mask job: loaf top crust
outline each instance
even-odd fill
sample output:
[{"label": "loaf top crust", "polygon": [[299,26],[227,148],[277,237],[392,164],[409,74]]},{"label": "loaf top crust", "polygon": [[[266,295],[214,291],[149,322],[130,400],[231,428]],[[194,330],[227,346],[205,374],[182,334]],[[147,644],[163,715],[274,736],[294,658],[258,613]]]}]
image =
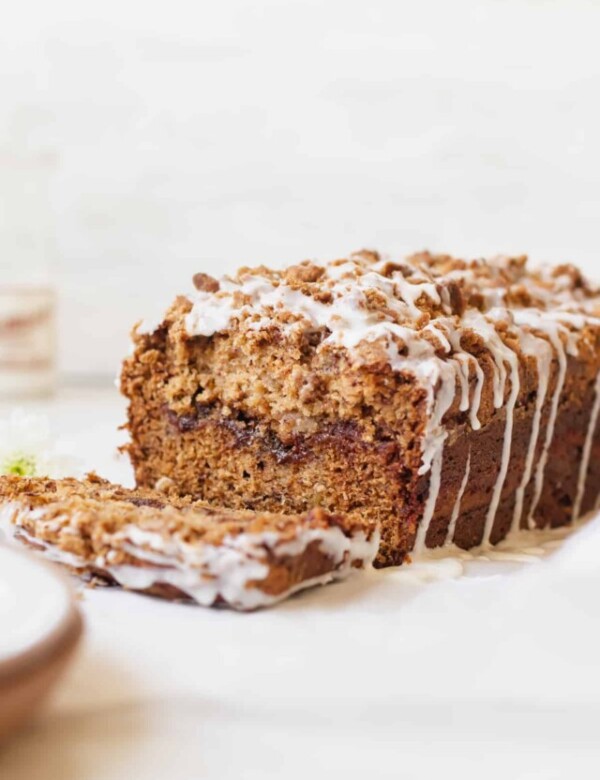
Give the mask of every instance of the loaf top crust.
[{"label": "loaf top crust", "polygon": [[[309,260],[283,270],[273,270],[265,267],[241,268],[236,275],[218,280],[199,273],[194,279],[197,289],[185,318],[185,329],[190,336],[208,336],[234,329],[252,332],[275,328],[284,333],[308,329],[323,330],[321,347],[341,346],[358,352],[374,342],[387,342],[389,360],[397,362],[420,341],[428,342],[438,353],[447,354],[456,348],[454,337],[462,331],[477,330],[484,318],[504,327],[535,324],[516,312],[531,311],[549,320],[582,328],[584,319],[600,313],[600,291],[588,283],[577,268],[571,265],[545,266],[530,271],[526,256],[467,261],[426,252],[413,255],[400,262],[389,260],[372,251],[363,251],[320,265]],[[389,348],[392,341],[398,349]]]},{"label": "loaf top crust", "polygon": [[[530,270],[526,256],[465,260],[423,252],[396,263],[368,250],[320,265],[309,260],[281,271],[261,267],[240,269],[235,276],[216,280],[204,274],[195,275],[196,293],[185,305],[180,300],[178,314],[188,338],[230,334],[253,345],[266,340],[297,344],[299,338],[308,340],[320,356],[342,352],[353,367],[389,368],[412,377],[429,392],[439,384],[446,365],[483,350],[492,352],[502,374],[502,364],[511,360],[503,344],[521,360],[535,349],[528,334],[534,333],[548,341],[560,339],[571,355],[595,341],[600,323],[600,294],[573,265],[545,266]],[[501,405],[497,388],[496,407]]]}]

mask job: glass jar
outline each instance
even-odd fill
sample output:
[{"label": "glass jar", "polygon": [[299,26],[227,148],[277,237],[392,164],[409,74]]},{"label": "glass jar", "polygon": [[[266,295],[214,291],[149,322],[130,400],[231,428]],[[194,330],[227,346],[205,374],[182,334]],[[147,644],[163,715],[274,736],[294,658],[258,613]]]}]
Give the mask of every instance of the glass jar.
[{"label": "glass jar", "polygon": [[54,235],[49,189],[50,179],[55,166],[53,155],[41,153],[29,153],[12,149],[0,149],[0,396],[18,398],[50,394],[56,387],[56,294],[53,277]]}]

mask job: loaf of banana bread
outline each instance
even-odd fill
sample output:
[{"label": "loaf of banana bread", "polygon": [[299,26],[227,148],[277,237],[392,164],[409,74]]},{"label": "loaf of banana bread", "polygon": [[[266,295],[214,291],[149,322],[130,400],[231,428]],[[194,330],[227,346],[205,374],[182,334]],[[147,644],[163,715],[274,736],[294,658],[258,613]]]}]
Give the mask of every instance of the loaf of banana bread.
[{"label": "loaf of banana bread", "polygon": [[600,295],[572,265],[530,270],[524,257],[466,261],[422,252],[397,263],[366,250],[324,265],[308,261],[281,271],[258,266],[218,280],[200,272],[194,279],[195,293],[176,299],[158,328],[134,330],[134,350],[123,366],[121,386],[129,401],[129,452],[139,486],[152,487],[166,476],[179,493],[239,509],[302,513],[314,506],[375,522],[382,533],[376,566],[400,564],[408,555],[451,544],[464,548],[494,544],[519,529],[568,524],[597,505],[600,488],[600,441],[597,424],[600,407]]}]

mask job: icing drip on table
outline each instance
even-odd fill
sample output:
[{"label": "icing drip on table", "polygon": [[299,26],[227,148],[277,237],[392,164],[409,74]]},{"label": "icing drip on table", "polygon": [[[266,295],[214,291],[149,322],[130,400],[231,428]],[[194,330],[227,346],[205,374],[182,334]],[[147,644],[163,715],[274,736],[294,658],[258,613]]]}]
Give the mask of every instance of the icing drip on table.
[{"label": "icing drip on table", "polygon": [[384,576],[392,577],[400,582],[415,583],[426,583],[462,577],[496,576],[503,571],[507,571],[505,567],[525,564],[534,565],[558,550],[570,536],[585,525],[590,518],[579,518],[577,522],[558,528],[529,530],[524,528],[517,534],[511,534],[496,545],[485,548],[480,547],[464,550],[452,544],[428,550],[419,558],[409,565],[396,568],[380,570]]},{"label": "icing drip on table", "polygon": [[[219,293],[199,291],[185,325],[190,336],[209,336],[237,327],[251,331],[274,327],[284,334],[319,329],[325,334],[317,350],[344,348],[352,363],[365,364],[364,344],[381,343],[392,371],[413,376],[426,395],[427,415],[421,447],[420,475],[429,474],[429,486],[422,516],[415,536],[414,553],[423,552],[439,496],[447,436],[444,420],[459,393],[458,410],[468,414],[468,423],[474,432],[482,428],[479,417],[486,377],[479,359],[463,347],[464,336],[475,334],[490,358],[493,409],[504,414],[504,437],[500,462],[485,521],[482,545],[489,546],[511,463],[516,406],[521,389],[520,354],[535,358],[539,380],[523,476],[517,489],[511,531],[520,529],[526,492],[533,480],[533,495],[525,525],[535,528],[535,513],[543,491],[548,458],[554,435],[567,369],[567,355],[577,355],[582,329],[588,326],[599,327],[600,296],[567,268],[561,273],[549,268],[527,273],[523,259],[501,258],[463,262],[421,254],[395,265],[370,253],[359,253],[346,260],[320,266],[306,266],[312,283],[296,283],[286,271],[272,272],[262,269],[241,272],[236,278],[222,279]],[[476,471],[470,459],[460,494],[461,499]],[[558,363],[556,382],[549,400],[553,353]],[[544,410],[549,402],[548,420],[537,463]],[[454,510],[460,513],[460,500],[454,508],[446,539],[454,533]],[[582,463],[581,481],[585,489],[586,464]],[[574,516],[580,510],[581,496],[574,509]]]}]

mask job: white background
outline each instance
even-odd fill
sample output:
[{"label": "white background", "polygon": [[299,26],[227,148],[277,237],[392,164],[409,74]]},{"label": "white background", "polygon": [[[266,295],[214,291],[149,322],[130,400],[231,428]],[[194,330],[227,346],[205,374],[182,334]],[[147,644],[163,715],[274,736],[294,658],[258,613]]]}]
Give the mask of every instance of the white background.
[{"label": "white background", "polygon": [[[420,577],[418,564],[358,574],[346,582],[304,592],[272,609],[246,614],[170,603],[112,589],[84,589],[79,603],[87,625],[81,652],[46,712],[0,751],[0,780],[598,780],[600,763],[600,607],[600,515],[563,542],[554,554],[540,560],[534,555],[519,555],[529,563],[475,560],[459,578],[455,557],[429,564],[429,577]],[[114,389],[77,389],[29,408],[48,414],[56,430],[71,440],[85,467],[128,485],[132,475],[126,461],[115,460],[117,422],[123,419],[123,401]],[[0,417],[11,408],[0,401]]]},{"label": "white background", "polygon": [[[136,319],[158,313],[176,293],[189,291],[192,272],[201,269],[216,272],[243,264],[292,262],[308,257],[330,258],[367,245],[396,253],[426,248],[474,255],[526,251],[536,260],[573,260],[593,273],[597,258],[600,199],[600,54],[600,3],[577,0],[453,0],[355,2],[347,0],[245,0],[145,2],[106,0],[94,3],[56,1],[4,4],[0,28],[0,150],[50,150],[58,157],[51,191],[57,249],[54,272],[61,286],[61,364],[66,373],[113,375],[127,344],[127,332]],[[0,265],[11,266],[11,244],[0,237]],[[0,165],[0,195],[10,200],[10,184]],[[35,225],[42,215],[24,203],[25,218]]]},{"label": "white background", "polygon": [[[46,151],[57,156],[51,198],[56,248],[54,273],[61,290],[61,365],[68,374],[111,377],[127,347],[127,330],[138,317],[156,314],[201,269],[218,273],[241,264],[294,262],[308,256],[331,257],[368,244],[395,253],[425,248],[473,255],[527,251],[537,260],[573,260],[600,277],[597,259],[600,205],[600,3],[577,0],[419,0],[386,2],[250,0],[18,2],[0,4],[0,212],[10,201],[12,219],[47,231],[43,204],[13,202],[10,157]],[[410,582],[410,571],[387,571],[291,600],[277,609],[248,617],[166,604],[115,591],[87,591],[81,604],[88,630],[80,657],[47,715],[0,753],[1,780],[166,780],[294,778],[480,778],[522,780],[586,780],[598,777],[600,696],[599,523],[597,519],[552,558],[522,569],[492,570],[482,577],[428,583]],[[127,464],[112,461],[123,408],[115,394],[91,395],[78,391],[42,408],[93,468],[114,479],[130,480]],[[0,230],[0,271],[15,272],[13,248]]]}]

